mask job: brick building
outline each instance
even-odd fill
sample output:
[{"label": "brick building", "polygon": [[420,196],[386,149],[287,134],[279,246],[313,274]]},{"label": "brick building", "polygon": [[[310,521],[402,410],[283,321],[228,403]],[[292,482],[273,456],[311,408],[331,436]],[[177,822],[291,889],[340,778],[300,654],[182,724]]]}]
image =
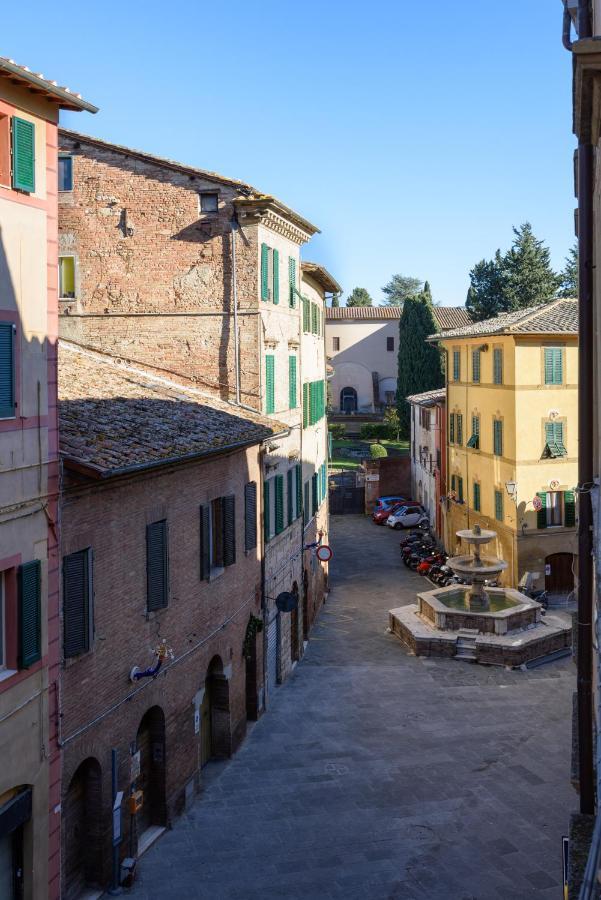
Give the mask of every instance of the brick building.
[{"label": "brick building", "polygon": [[57,737],[59,653],[58,594],[58,457],[56,412],[57,268],[57,126],[60,109],[96,111],[79,96],[0,56],[0,759],[0,896],[5,900],[59,897],[60,761]]},{"label": "brick building", "polygon": [[[191,801],[202,779],[201,768],[210,759],[230,756],[244,737],[247,720],[257,718],[263,694],[263,634],[256,631],[261,622],[261,456],[264,442],[283,439],[288,429],[275,420],[98,353],[62,341],[59,362],[59,405],[61,452],[64,468],[62,507],[62,605],[64,665],[62,691],[61,745],[63,749],[63,898],[70,900],[90,886],[106,887],[111,880],[112,752],[116,752],[117,790],[125,792],[121,857],[139,855]],[[165,657],[157,675],[132,680],[132,669],[153,669],[162,653]],[[143,791],[141,810],[131,818],[126,803],[135,791]]]},{"label": "brick building", "polygon": [[[287,424],[290,433],[269,444],[264,463],[264,537],[266,545],[264,579],[267,693],[291,671],[303,648],[306,566],[315,562],[304,550],[303,507],[308,482],[317,474],[317,497],[310,493],[311,517],[325,504],[325,479],[319,470],[324,458],[307,458],[302,435],[304,389],[312,426],[325,421],[325,376],[315,357],[301,353],[305,322],[300,287],[300,249],[318,229],[278,200],[238,181],[65,130],[61,131],[61,152],[74,173],[70,190],[60,196],[60,335],[79,344],[122,357],[137,365],[150,365],[173,377],[185,377],[223,399],[254,408]],[[323,301],[313,300],[308,327],[314,345],[323,340]],[[279,613],[274,600],[284,591],[299,595],[297,613]],[[310,359],[310,377],[302,369]]]}]

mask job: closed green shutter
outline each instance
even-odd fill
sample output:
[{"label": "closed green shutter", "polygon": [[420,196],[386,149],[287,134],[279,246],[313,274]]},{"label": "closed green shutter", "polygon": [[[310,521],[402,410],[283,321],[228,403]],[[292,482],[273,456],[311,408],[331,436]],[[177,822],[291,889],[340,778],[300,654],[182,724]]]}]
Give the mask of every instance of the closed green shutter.
[{"label": "closed green shutter", "polygon": [[315,396],[314,383],[310,382],[308,385],[309,405],[309,414],[308,419],[309,425],[313,425],[315,421],[314,415],[315,403]]},{"label": "closed green shutter", "polygon": [[537,512],[537,528],[542,529],[547,527],[546,501],[547,497],[546,492],[539,492],[536,496],[540,499],[542,506]]},{"label": "closed green shutter", "polygon": [[211,560],[210,553],[210,505],[205,505],[200,507],[200,542],[199,546],[200,564],[200,580],[209,580]]},{"label": "closed green shutter", "polygon": [[265,243],[261,243],[261,300],[269,300],[269,285],[268,281],[269,277],[269,248]]},{"label": "closed green shutter", "polygon": [[472,350],[472,379],[474,383],[480,383],[480,350]]},{"label": "closed green shutter", "polygon": [[302,298],[303,320],[303,331],[306,333],[310,331],[310,312],[309,301],[304,297]]},{"label": "closed green shutter", "polygon": [[300,517],[302,513],[303,504],[302,489],[302,464],[298,463],[296,467],[296,518]]},{"label": "closed green shutter", "polygon": [[279,304],[279,251],[276,249],[273,250],[273,290],[272,299],[274,304]]},{"label": "closed green shutter", "polygon": [[493,351],[493,380],[494,384],[503,384],[503,353],[502,348],[495,348]]},{"label": "closed green shutter", "polygon": [[266,414],[272,414],[275,412],[275,359],[273,355],[266,355],[265,359],[266,367]]},{"label": "closed green shutter", "polygon": [[20,669],[27,668],[41,659],[41,567],[39,559],[20,565],[18,571],[19,613],[19,644],[18,665]]},{"label": "closed green shutter", "polygon": [[463,478],[459,475],[457,480],[458,484],[458,498],[459,502],[463,502],[464,498],[463,491]]},{"label": "closed green shutter", "polygon": [[13,188],[30,193],[35,192],[35,127],[33,123],[14,116],[12,122],[12,147],[13,161],[12,184]]},{"label": "closed green shutter", "polygon": [[293,504],[294,499],[293,478],[293,470],[291,467],[287,472],[287,525],[291,525],[294,519]]},{"label": "closed green shutter", "polygon": [[316,514],[318,507],[318,478],[316,473],[314,473],[311,480],[312,502],[312,515]]},{"label": "closed green shutter", "polygon": [[503,496],[501,491],[495,490],[494,494],[494,498],[495,518],[499,521],[503,522]]},{"label": "closed green shutter", "polygon": [[449,443],[451,444],[455,443],[455,414],[451,412],[449,419]]},{"label": "closed green shutter", "polygon": [[159,610],[168,606],[168,530],[166,520],[147,525],[146,531],[147,555],[147,611]]},{"label": "closed green shutter", "polygon": [[236,560],[235,520],[235,495],[224,496],[222,501],[223,505],[223,563],[225,567],[233,565]]},{"label": "closed green shutter", "polygon": [[267,544],[270,540],[270,533],[271,529],[270,524],[270,480],[266,480],[264,483],[264,539]]},{"label": "closed green shutter", "polygon": [[305,382],[303,385],[303,428],[307,428],[309,423],[309,383]]},{"label": "closed green shutter", "polygon": [[563,359],[561,347],[553,348],[544,348],[544,376],[545,384],[550,384],[559,385],[563,383]]},{"label": "closed green shutter", "polygon": [[69,659],[89,650],[90,646],[91,604],[91,573],[90,556],[88,550],[83,550],[65,556],[63,560],[63,600],[64,656]]},{"label": "closed green shutter", "polygon": [[457,444],[461,446],[463,443],[463,418],[462,414],[457,414]]},{"label": "closed green shutter", "polygon": [[456,350],[453,353],[453,381],[460,381],[460,351]]},{"label": "closed green shutter", "polygon": [[452,492],[456,492],[456,483],[457,479],[456,475],[453,474],[451,477],[451,490]]},{"label": "closed green shutter", "polygon": [[474,510],[479,512],[481,508],[480,493],[480,485],[478,482],[474,482],[473,487],[473,506]]},{"label": "closed green shutter", "polygon": [[256,482],[250,482],[245,485],[245,551],[248,552],[255,548],[257,544],[257,487]]},{"label": "closed green shutter", "polygon": [[493,420],[493,453],[498,456],[503,456],[503,423],[499,420]]},{"label": "closed green shutter", "polygon": [[297,405],[297,359],[295,355],[289,355],[289,409],[295,409]]},{"label": "closed green shutter", "polygon": [[275,484],[275,530],[276,534],[280,534],[284,528],[284,480],[282,475],[277,475],[274,480]]},{"label": "closed green shutter", "polygon": [[295,293],[296,285],[296,261],[294,257],[289,257],[289,306],[293,309],[296,305],[296,297]]},{"label": "closed green shutter", "polygon": [[576,523],[575,492],[571,491],[564,491],[564,518],[566,527],[574,527]]},{"label": "closed green shutter", "polygon": [[304,484],[304,495],[303,518],[304,523],[305,527],[308,523],[310,518],[310,482],[307,480]]},{"label": "closed green shutter", "polygon": [[14,327],[12,323],[0,322],[0,418],[13,418],[15,414],[15,376],[14,353]]}]

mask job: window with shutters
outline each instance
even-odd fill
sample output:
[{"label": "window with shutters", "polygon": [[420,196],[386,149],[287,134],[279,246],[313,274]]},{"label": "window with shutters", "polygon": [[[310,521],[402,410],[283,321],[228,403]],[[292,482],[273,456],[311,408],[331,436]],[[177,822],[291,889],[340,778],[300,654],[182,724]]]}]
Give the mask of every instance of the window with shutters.
[{"label": "window with shutters", "polygon": [[493,422],[493,452],[495,456],[503,456],[503,421],[495,419]]},{"label": "window with shutters", "polygon": [[481,511],[481,488],[479,482],[473,482],[473,507],[474,511],[479,512]]},{"label": "window with shutters", "polygon": [[75,260],[73,256],[60,256],[58,269],[59,273],[59,299],[75,299]]},{"label": "window with shutters", "polygon": [[480,429],[480,420],[479,416],[473,415],[472,418],[472,432],[470,438],[467,443],[467,447],[473,449],[479,449]]},{"label": "window with shutters", "polygon": [[309,333],[311,329],[310,303],[307,298],[303,297],[302,300],[303,322],[303,329],[304,333]]},{"label": "window with shutters", "polygon": [[340,350],[340,338],[336,336],[335,335],[332,339],[332,346],[333,352],[339,352]]},{"label": "window with shutters", "polygon": [[214,214],[218,212],[218,203],[219,197],[218,192],[214,191],[203,192],[205,191],[199,193],[199,212],[205,214]]},{"label": "window with shutters", "polygon": [[457,477],[454,473],[451,476],[451,491],[456,494],[457,486]]},{"label": "window with shutters", "polygon": [[267,414],[273,414],[275,411],[275,356],[269,353],[265,358],[265,408]]},{"label": "window with shutters", "polygon": [[19,566],[18,573],[19,642],[19,655],[18,664],[20,669],[28,668],[41,659],[41,565],[38,559]]},{"label": "window with shutters", "polygon": [[540,501],[540,507],[537,511],[537,528],[542,529],[561,526],[574,527],[576,522],[575,495],[574,491],[556,492],[541,492],[536,495]]},{"label": "window with shutters", "polygon": [[245,485],[245,550],[247,553],[256,548],[257,544],[257,486],[256,482],[250,482]]},{"label": "window with shutters", "polygon": [[306,381],[303,385],[303,428],[307,428],[309,424],[309,418],[310,384]]},{"label": "window with shutters", "polygon": [[296,305],[296,259],[293,257],[289,257],[288,273],[289,289],[289,306],[293,309]]},{"label": "window with shutters", "polygon": [[166,520],[163,520],[147,525],[146,530],[147,558],[147,610],[150,612],[167,607],[169,591],[168,536],[168,528]]},{"label": "window with shutters", "polygon": [[10,138],[10,117],[7,115],[0,114],[0,185],[9,187],[11,183],[11,161]]},{"label": "window with shutters", "polygon": [[472,380],[475,384],[480,382],[480,349],[472,350]]},{"label": "window with shutters", "polygon": [[275,520],[275,535],[280,534],[284,529],[284,479],[282,475],[276,475],[273,480],[274,484],[275,506],[274,510]]},{"label": "window with shutters", "polygon": [[318,309],[315,303],[311,303],[311,333],[316,334],[318,330],[317,319]]},{"label": "window with shutters", "polygon": [[386,340],[386,350],[389,352],[394,352],[394,337],[387,337]]},{"label": "window with shutters", "polygon": [[279,304],[279,277],[280,271],[279,252],[276,248],[271,251],[272,257],[272,299],[274,304]]},{"label": "window with shutters", "polygon": [[303,510],[303,496],[302,473],[302,464],[298,463],[295,467],[295,481],[296,503],[296,518],[301,517]]},{"label": "window with shutters", "polygon": [[458,502],[462,503],[464,502],[463,483],[463,479],[460,475],[457,478],[457,498]]},{"label": "window with shutters", "polygon": [[544,347],[544,383],[547,385],[561,385],[563,382],[563,351],[561,347]]},{"label": "window with shutters", "polygon": [[77,657],[92,648],[93,624],[92,553],[90,547],[65,556],[63,560],[63,602],[64,654],[65,658]]},{"label": "window with shutters", "polygon": [[503,352],[502,348],[493,348],[493,384],[503,384]]},{"label": "window with shutters", "polygon": [[461,365],[460,350],[453,350],[453,381],[460,381],[461,371]]},{"label": "window with shutters", "polygon": [[60,153],[58,157],[58,192],[68,192],[73,190],[73,158],[70,154]]},{"label": "window with shutters", "polygon": [[456,442],[460,447],[463,443],[463,415],[459,413],[456,416]]},{"label": "window with shutters", "polygon": [[449,417],[449,443],[454,445],[455,441],[455,414],[451,413]]},{"label": "window with shutters", "polygon": [[297,359],[296,355],[289,355],[289,409],[295,409],[297,406]]},{"label": "window with shutters", "polygon": [[286,475],[286,512],[287,510],[286,523],[289,527],[295,519],[294,512],[295,488],[294,485],[295,468],[288,468]]},{"label": "window with shutters", "polygon": [[279,304],[279,252],[262,242],[261,247],[260,279],[261,299],[265,301],[271,300],[275,304]]},{"label": "window with shutters", "polygon": [[29,193],[35,193],[35,127],[33,123],[15,116],[12,120],[12,188]]},{"label": "window with shutters", "polygon": [[316,516],[315,515],[318,509],[319,504],[318,493],[319,486],[318,485],[318,474],[314,473],[311,478],[311,502],[312,516]]},{"label": "window with shutters", "polygon": [[545,423],[545,445],[543,451],[543,458],[559,458],[567,455],[567,451],[564,442],[563,422],[549,421]]},{"label": "window with shutters", "polygon": [[503,496],[502,491],[498,490],[494,490],[494,502],[495,518],[499,521],[503,522]]},{"label": "window with shutters", "polygon": [[220,497],[211,501],[210,506],[210,553],[211,577],[218,575],[224,567],[224,514],[222,498]]},{"label": "window with shutters", "polygon": [[546,523],[547,527],[555,527],[563,525],[563,496],[562,492],[555,491],[553,492],[548,492],[546,496]]},{"label": "window with shutters", "polygon": [[15,366],[15,325],[11,322],[0,322],[0,419],[14,418],[16,411]]},{"label": "window with shutters", "polygon": [[303,519],[305,527],[309,522],[311,517],[310,486],[310,481],[308,480],[304,482],[304,492],[303,515]]}]

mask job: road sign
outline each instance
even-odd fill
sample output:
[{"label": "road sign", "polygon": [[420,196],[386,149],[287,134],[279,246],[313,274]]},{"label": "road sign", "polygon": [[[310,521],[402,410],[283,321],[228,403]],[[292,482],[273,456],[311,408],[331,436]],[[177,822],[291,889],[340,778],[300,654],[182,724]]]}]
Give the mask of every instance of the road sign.
[{"label": "road sign", "polygon": [[331,558],[333,554],[331,548],[327,545],[322,545],[317,548],[316,553],[318,559],[322,562],[328,562]]}]

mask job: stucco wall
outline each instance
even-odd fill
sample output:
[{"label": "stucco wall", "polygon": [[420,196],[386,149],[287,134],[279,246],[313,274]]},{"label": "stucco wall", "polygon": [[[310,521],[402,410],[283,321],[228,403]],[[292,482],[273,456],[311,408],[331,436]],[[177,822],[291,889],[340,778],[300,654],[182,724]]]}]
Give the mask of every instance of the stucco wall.
[{"label": "stucco wall", "polygon": [[[387,387],[381,390],[396,390],[399,325],[398,320],[381,321],[360,321],[330,320],[326,323],[326,353],[331,359],[335,372],[330,384],[333,410],[339,411],[340,405],[340,392],[346,386],[354,387],[358,394],[358,405],[360,410],[371,411],[373,407],[373,388],[372,373],[377,372],[380,381],[386,379]],[[333,350],[333,337],[340,338],[340,351]],[[387,338],[394,338],[394,351],[387,351]],[[385,398],[380,391],[380,402],[384,402]]]}]

